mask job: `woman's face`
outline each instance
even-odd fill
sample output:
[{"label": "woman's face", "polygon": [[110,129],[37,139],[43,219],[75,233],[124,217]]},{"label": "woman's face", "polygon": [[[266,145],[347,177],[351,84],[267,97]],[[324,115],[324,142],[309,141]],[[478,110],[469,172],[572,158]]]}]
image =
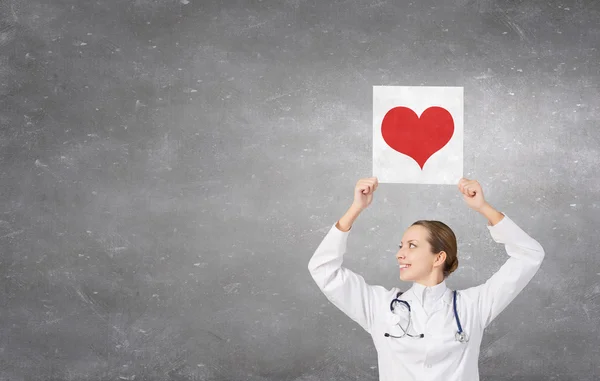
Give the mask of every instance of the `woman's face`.
[{"label": "woman's face", "polygon": [[437,255],[433,255],[431,251],[431,246],[427,240],[429,233],[426,227],[418,225],[413,225],[406,230],[399,245],[399,249],[396,255],[400,269],[400,279],[409,282],[417,282],[426,283],[432,276]]}]

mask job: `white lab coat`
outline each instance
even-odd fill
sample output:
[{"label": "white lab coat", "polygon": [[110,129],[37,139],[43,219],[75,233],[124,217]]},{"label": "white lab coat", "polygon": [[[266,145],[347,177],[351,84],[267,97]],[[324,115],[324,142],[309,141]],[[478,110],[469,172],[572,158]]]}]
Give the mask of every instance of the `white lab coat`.
[{"label": "white lab coat", "polygon": [[494,275],[483,284],[457,291],[457,309],[463,330],[470,340],[464,344],[454,340],[457,327],[454,317],[451,290],[447,288],[444,282],[433,289],[433,294],[438,293],[437,303],[432,305],[428,315],[421,304],[424,287],[416,283],[399,298],[410,303],[412,310],[412,321],[409,333],[413,335],[424,334],[424,338],[413,338],[406,336],[402,338],[384,337],[385,332],[400,337],[403,331],[396,325],[400,321],[402,327],[406,328],[406,320],[391,312],[390,304],[400,289],[395,287],[390,290],[378,285],[367,284],[362,276],[342,266],[343,257],[346,252],[348,232],[343,232],[333,225],[310,259],[308,268],[314,280],[329,301],[357,323],[370,334],[378,354],[379,381],[479,381],[478,361],[483,331],[523,289],[537,272],[545,255],[542,246],[513,222],[508,216],[504,216],[495,226],[487,226],[495,242],[504,244],[509,258]]}]

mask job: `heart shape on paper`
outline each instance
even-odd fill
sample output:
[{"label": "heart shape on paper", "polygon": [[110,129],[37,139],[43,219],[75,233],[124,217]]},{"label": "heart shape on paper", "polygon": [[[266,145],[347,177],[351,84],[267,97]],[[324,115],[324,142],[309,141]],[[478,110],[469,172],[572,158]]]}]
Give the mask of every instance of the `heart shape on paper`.
[{"label": "heart shape on paper", "polygon": [[437,106],[429,107],[421,114],[420,119],[412,109],[405,107],[399,106],[391,109],[384,116],[381,127],[382,136],[387,145],[393,149],[414,159],[422,169],[429,158],[435,153],[444,147],[450,140],[454,132],[454,122],[452,116],[446,109]]}]

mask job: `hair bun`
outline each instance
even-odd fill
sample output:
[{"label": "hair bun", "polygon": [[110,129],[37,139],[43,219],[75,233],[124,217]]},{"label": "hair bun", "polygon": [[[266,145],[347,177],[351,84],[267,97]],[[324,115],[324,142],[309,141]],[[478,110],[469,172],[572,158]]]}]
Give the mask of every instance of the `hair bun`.
[{"label": "hair bun", "polygon": [[458,262],[459,262],[457,257],[455,257],[453,262],[451,263],[449,271],[450,273],[455,271],[458,267]]}]

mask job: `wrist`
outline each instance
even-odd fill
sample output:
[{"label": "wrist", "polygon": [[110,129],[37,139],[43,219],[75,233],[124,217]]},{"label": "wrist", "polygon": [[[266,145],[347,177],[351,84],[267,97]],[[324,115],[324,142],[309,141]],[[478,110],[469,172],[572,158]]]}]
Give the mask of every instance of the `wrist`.
[{"label": "wrist", "polygon": [[364,209],[354,203],[350,205],[349,211],[353,212],[358,213],[362,212]]},{"label": "wrist", "polygon": [[494,209],[489,203],[485,202],[480,208],[476,209],[476,211],[484,215],[488,212],[494,210]]},{"label": "wrist", "polygon": [[494,226],[495,225],[503,219],[504,215],[497,210],[489,204],[486,202],[481,208],[477,210],[477,211],[487,219],[490,226]]}]

